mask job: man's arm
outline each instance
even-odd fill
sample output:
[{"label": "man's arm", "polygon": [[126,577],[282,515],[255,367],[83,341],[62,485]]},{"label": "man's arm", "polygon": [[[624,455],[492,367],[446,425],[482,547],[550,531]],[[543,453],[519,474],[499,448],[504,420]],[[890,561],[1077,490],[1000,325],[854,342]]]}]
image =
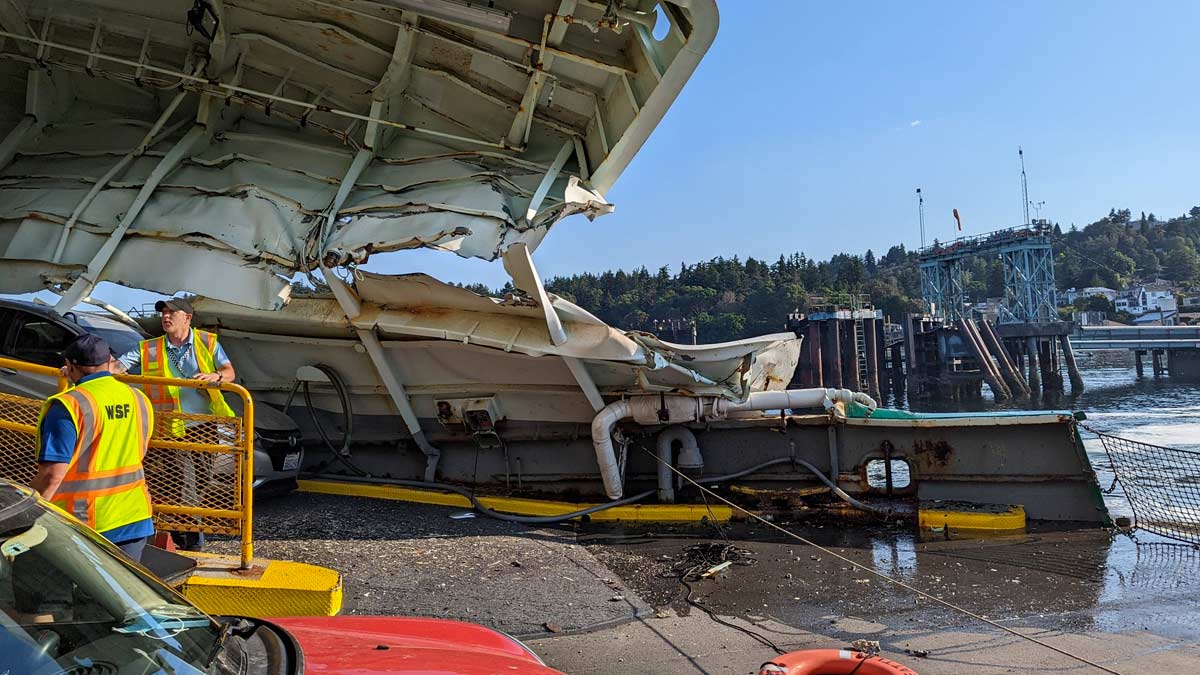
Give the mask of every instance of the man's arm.
[{"label": "man's arm", "polygon": [[78,436],[78,432],[71,417],[62,403],[55,400],[50,406],[40,424],[41,433],[39,438],[38,469],[31,486],[46,499],[51,499],[57,491],[66,473],[73,456]]},{"label": "man's arm", "polygon": [[125,353],[119,357],[110,360],[109,366],[110,370],[113,374],[119,374],[132,371],[136,372],[140,372],[140,361],[141,355],[140,346]]},{"label": "man's arm", "polygon": [[61,462],[38,462],[38,469],[31,486],[35,490],[45,499],[49,500],[53,498],[61,484],[68,470],[68,464]]},{"label": "man's arm", "polygon": [[203,381],[231,383],[235,380],[236,374],[231,361],[228,357],[219,343],[216,343],[213,358],[216,368],[216,373],[207,374],[203,373],[196,374],[195,378]]}]

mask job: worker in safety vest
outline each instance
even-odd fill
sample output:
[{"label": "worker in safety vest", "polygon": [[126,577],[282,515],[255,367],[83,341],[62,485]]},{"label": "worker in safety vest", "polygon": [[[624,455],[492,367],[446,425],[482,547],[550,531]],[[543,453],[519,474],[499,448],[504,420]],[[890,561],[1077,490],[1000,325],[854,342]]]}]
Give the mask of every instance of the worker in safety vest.
[{"label": "worker in safety vest", "polygon": [[[155,310],[160,313],[163,336],[139,342],[138,348],[118,357],[120,371],[139,372],[143,376],[195,379],[207,382],[232,382],[236,376],[233,365],[218,342],[215,334],[191,328],[193,309],[189,301],[180,297],[156,303]],[[233,417],[234,413],[218,389],[198,389],[150,385],[143,386],[156,410]],[[183,436],[186,428],[181,420],[176,420],[171,430],[174,435]]]},{"label": "worker in safety vest", "polygon": [[91,334],[81,336],[64,350],[64,374],[75,386],[48,399],[42,408],[38,423],[38,470],[31,486],[43,497],[88,525],[122,549],[132,560],[139,561],[148,537],[154,534],[151,504],[142,466],[153,424],[153,410],[145,394],[111,377],[108,367],[113,354],[103,338]]},{"label": "worker in safety vest", "polygon": [[[184,297],[156,302],[155,310],[159,312],[164,335],[140,342],[138,347],[119,357],[115,367],[121,372],[139,372],[144,376],[192,379],[215,383],[232,382],[236,376],[233,365],[213,333],[192,328],[193,307]],[[174,386],[142,385],[155,410],[227,417],[236,416],[218,388],[200,389]],[[211,470],[211,455],[196,459],[191,452],[179,451],[176,469],[181,472],[179,498],[189,506],[200,506],[203,492]],[[178,533],[176,540],[184,549],[197,550],[204,546],[203,533]],[[179,419],[172,419],[167,429],[161,431],[177,437],[185,437],[189,423]]]}]

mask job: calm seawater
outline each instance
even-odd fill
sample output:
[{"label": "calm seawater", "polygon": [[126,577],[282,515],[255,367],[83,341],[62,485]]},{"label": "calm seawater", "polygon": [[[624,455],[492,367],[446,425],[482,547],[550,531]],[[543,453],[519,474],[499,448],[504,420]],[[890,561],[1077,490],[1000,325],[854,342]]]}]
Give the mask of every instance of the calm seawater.
[{"label": "calm seawater", "polygon": [[[994,404],[986,384],[982,401],[951,404],[917,399],[901,403],[900,407],[923,412],[1012,410],[1018,409],[1064,410],[1081,411],[1088,417],[1084,424],[1099,431],[1129,439],[1161,446],[1200,451],[1200,382],[1172,380],[1168,375],[1156,380],[1152,375],[1149,357],[1144,357],[1145,377],[1138,380],[1131,353],[1124,351],[1105,351],[1089,356],[1084,353],[1077,353],[1086,391],[1078,395],[1071,393],[1069,381],[1065,383],[1067,391],[1064,395]],[[1099,438],[1083,429],[1081,434],[1090,459],[1103,488],[1107,489],[1112,481],[1111,468]],[[1129,508],[1119,487],[1105,498],[1113,514],[1129,514]]]}]

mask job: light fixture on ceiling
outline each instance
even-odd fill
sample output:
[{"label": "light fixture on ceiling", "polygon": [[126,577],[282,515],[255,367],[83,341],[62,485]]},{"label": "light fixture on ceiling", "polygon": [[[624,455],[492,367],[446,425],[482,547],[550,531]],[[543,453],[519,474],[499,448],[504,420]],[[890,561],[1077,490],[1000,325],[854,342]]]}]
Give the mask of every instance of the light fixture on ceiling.
[{"label": "light fixture on ceiling", "polygon": [[433,18],[504,34],[508,32],[513,16],[507,12],[456,0],[388,0],[389,4]]}]

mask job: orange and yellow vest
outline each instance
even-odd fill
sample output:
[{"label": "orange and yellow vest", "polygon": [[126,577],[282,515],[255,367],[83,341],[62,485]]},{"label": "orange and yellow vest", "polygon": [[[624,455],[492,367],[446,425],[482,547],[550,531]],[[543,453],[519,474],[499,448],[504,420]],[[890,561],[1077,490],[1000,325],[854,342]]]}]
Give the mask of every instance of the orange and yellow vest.
[{"label": "orange and yellow vest", "polygon": [[64,478],[50,502],[101,533],[152,517],[152,507],[144,476],[142,463],[150,437],[153,420],[153,412],[148,399],[143,393],[111,377],[98,377],[50,397],[43,406],[38,426],[38,437],[41,437],[41,422],[52,403],[57,400],[66,408],[78,433],[73,455]]},{"label": "orange and yellow vest", "polygon": [[[170,369],[167,352],[167,337],[164,335],[157,338],[141,341],[140,346],[141,375],[153,377],[182,377],[182,374],[173,374]],[[200,373],[215,373],[214,355],[216,348],[217,336],[210,332],[193,329],[193,347]],[[181,411],[179,386],[141,385],[155,410],[177,412]],[[216,388],[205,389],[211,400],[211,414],[220,417],[235,417],[234,413],[225,400],[220,390]],[[171,432],[174,436],[181,437],[186,433],[184,420],[174,419],[171,424]]]}]

